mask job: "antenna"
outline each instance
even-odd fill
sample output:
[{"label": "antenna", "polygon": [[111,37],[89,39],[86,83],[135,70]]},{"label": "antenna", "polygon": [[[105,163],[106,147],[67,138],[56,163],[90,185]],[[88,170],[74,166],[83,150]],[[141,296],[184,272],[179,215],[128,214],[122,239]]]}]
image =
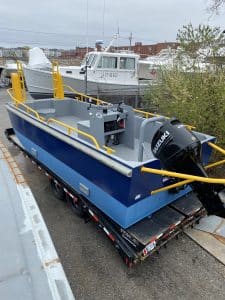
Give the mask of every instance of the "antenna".
[{"label": "antenna", "polygon": [[88,84],[87,83],[87,69],[88,71],[87,64],[87,56],[89,48],[89,37],[88,39],[89,31],[88,21],[89,17],[89,0],[85,0],[87,1],[86,4],[86,51],[85,68],[85,95],[87,95]]},{"label": "antenna", "polygon": [[131,51],[132,41],[132,37],[133,39],[132,32],[130,32],[130,35],[128,39],[129,39],[129,47]]},{"label": "antenna", "polygon": [[89,0],[86,0],[86,53],[88,53],[89,43],[89,36],[88,38],[89,34],[89,23],[88,25],[89,17]]},{"label": "antenna", "polygon": [[105,50],[105,52],[108,52],[113,44],[115,40],[117,40],[119,37],[118,33],[114,35],[113,38]]},{"label": "antenna", "polygon": [[105,20],[105,0],[103,0],[103,13],[102,28],[102,38],[104,42],[104,34]]}]

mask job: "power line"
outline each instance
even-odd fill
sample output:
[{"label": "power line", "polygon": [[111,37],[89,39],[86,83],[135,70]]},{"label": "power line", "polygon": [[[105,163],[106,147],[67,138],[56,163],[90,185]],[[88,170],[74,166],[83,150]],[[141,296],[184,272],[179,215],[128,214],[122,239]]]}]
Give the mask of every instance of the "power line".
[{"label": "power line", "polygon": [[52,35],[61,35],[74,36],[75,34],[62,33],[50,32],[46,32],[38,31],[30,30],[20,29],[12,28],[4,27],[0,27],[0,30],[9,31],[17,32],[32,33],[37,34]]},{"label": "power line", "polygon": [[[38,31],[22,29],[13,28],[5,27],[0,27],[0,30],[3,31],[21,32],[28,33],[38,34],[49,35],[56,35],[72,37],[86,37],[86,34],[79,34],[75,33],[73,34],[65,33],[47,32]],[[137,36],[137,40],[138,39],[154,42],[159,42],[159,41],[151,39],[144,38],[140,36]],[[99,38],[99,35],[90,35],[89,33],[89,37],[98,38]],[[124,38],[128,39],[128,36],[122,35],[120,35],[120,38]],[[106,38],[110,38],[113,36],[106,36]],[[135,35],[137,34],[136,32]]]},{"label": "power line", "polygon": [[[0,27],[0,31],[7,31],[16,33],[19,32],[34,34],[41,34],[54,37],[61,36],[61,39],[58,38],[57,40],[53,39],[47,40],[43,37],[43,40],[40,36],[34,43],[28,35],[25,41],[22,37],[21,39],[17,36],[18,41],[13,40],[9,40],[3,36],[1,38],[1,42],[5,44],[6,43],[15,44],[20,45],[18,44],[38,45],[42,46],[47,45],[53,47],[58,46],[64,48],[74,48],[75,44],[84,47],[86,39],[86,47],[88,43],[94,44],[99,37],[99,35],[89,35],[88,25],[87,23],[87,30],[86,34],[70,34],[66,33],[46,32],[29,30],[12,28],[6,27]],[[132,34],[132,40],[136,39],[137,41],[141,41],[147,43],[156,43],[160,41],[158,41],[137,36]],[[129,39],[131,42],[131,35],[125,35],[125,31],[123,34],[119,36],[119,41],[118,39],[119,44],[126,43],[125,40],[127,41],[127,44],[129,44]],[[113,36],[105,36],[106,42],[111,40]],[[87,19],[88,17],[88,6],[87,8]],[[88,5],[88,0],[87,1],[87,7]],[[87,21],[88,24],[88,18]]]}]

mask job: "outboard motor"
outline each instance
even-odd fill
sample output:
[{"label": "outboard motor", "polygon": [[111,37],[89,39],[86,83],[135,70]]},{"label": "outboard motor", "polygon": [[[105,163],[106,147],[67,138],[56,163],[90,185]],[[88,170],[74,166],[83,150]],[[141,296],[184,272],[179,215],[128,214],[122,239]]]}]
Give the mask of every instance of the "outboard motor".
[{"label": "outboard motor", "polygon": [[[164,169],[171,171],[204,177],[208,177],[208,176],[201,162],[201,143],[194,133],[190,132],[178,119],[172,119],[165,122],[158,130],[153,137],[152,142],[152,151],[155,157],[159,159]],[[198,182],[189,183],[197,194],[199,199],[209,215],[214,214],[221,217],[225,217],[225,209],[223,201],[224,195],[224,185],[220,184],[213,184]]]}]

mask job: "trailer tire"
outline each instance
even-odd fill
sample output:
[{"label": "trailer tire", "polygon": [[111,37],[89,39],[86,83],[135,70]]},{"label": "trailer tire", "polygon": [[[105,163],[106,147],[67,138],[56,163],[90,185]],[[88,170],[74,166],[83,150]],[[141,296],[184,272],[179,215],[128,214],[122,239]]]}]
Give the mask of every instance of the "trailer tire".
[{"label": "trailer tire", "polygon": [[74,214],[80,217],[84,217],[85,213],[80,199],[77,197],[71,198],[70,196],[66,195],[68,203],[70,207]]},{"label": "trailer tire", "polygon": [[58,199],[65,202],[66,200],[65,193],[62,187],[53,180],[51,180],[51,185],[53,192],[54,196]]}]

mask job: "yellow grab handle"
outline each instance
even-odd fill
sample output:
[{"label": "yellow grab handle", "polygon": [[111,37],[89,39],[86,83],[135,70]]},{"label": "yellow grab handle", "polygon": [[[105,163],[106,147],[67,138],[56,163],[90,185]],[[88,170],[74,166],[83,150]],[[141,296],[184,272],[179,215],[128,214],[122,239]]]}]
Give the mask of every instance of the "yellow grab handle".
[{"label": "yellow grab handle", "polygon": [[225,184],[225,179],[215,178],[211,178],[198,176],[186,174],[180,173],[164,170],[155,169],[151,168],[142,167],[141,170],[141,172],[145,172],[159,175],[172,177],[184,179],[189,180],[202,182],[206,183],[219,184]]}]

